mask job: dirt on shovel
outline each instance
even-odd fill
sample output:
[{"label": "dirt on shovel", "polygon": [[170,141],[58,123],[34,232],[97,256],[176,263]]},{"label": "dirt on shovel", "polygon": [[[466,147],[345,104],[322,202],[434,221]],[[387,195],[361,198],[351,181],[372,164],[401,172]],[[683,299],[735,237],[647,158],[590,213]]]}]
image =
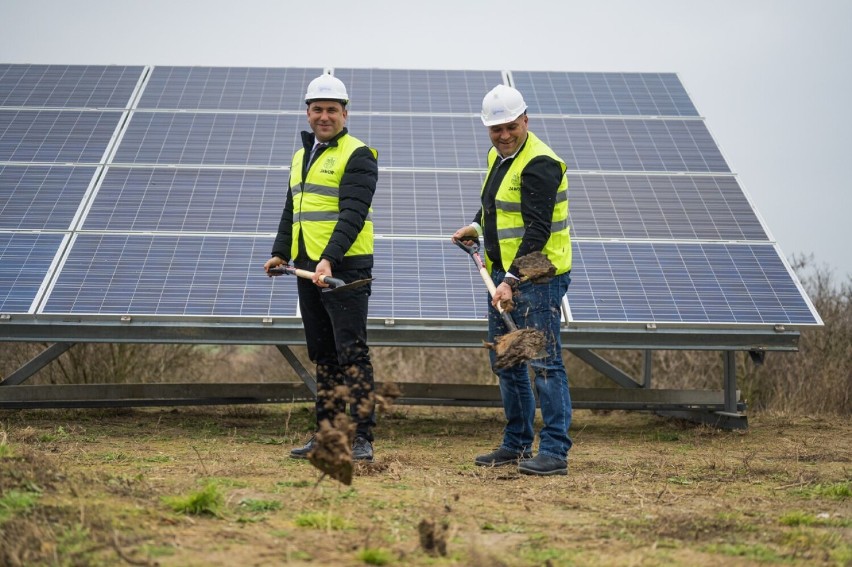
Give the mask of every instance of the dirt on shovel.
[{"label": "dirt on shovel", "polygon": [[348,486],[352,484],[353,467],[352,451],[351,447],[355,432],[355,427],[348,415],[341,414],[336,417],[333,426],[327,419],[322,422],[316,434],[314,447],[308,455],[309,462],[323,473]]},{"label": "dirt on shovel", "polygon": [[543,284],[549,282],[555,274],[556,268],[546,256],[539,251],[536,251],[516,259],[513,263],[517,266],[521,276],[536,284]]},{"label": "dirt on shovel", "polygon": [[544,335],[540,330],[529,328],[522,328],[497,337],[494,343],[485,342],[483,346],[496,352],[495,367],[499,369],[510,367],[537,357],[547,343]]}]

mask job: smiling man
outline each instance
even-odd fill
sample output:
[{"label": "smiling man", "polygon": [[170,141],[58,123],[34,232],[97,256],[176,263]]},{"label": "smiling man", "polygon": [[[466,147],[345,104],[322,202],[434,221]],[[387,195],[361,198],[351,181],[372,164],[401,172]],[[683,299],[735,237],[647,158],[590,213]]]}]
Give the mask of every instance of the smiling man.
[{"label": "smiling man", "polygon": [[[538,455],[532,456],[536,402],[531,386],[526,362],[507,368],[495,369],[495,352],[491,351],[491,367],[499,377],[502,401],[507,422],[502,443],[494,452],[475,457],[475,464],[483,466],[517,465],[521,473],[539,475],[567,475],[567,455],[572,443],[568,435],[572,414],[567,377],[562,357],[560,335],[561,303],[570,282],[571,254],[568,219],[566,163],[528,129],[527,107],[520,92],[510,86],[498,85],[484,97],[481,117],[493,145],[487,157],[489,170],[481,191],[481,207],[471,224],[456,231],[452,240],[471,241],[483,236],[487,267],[497,289],[489,306],[489,342],[509,331],[496,308],[498,302],[512,298],[516,307],[510,315],[518,328],[534,328],[544,333],[547,341],[547,357],[530,361],[539,398],[544,425],[541,431]],[[521,280],[516,260],[534,252],[543,253],[556,269],[556,275],[547,283],[537,284]]]},{"label": "smiling man", "polygon": [[[288,190],[271,258],[263,265],[266,271],[292,260],[296,268],[314,272],[313,281],[297,278],[299,302],[309,357],[316,365],[317,392],[316,409],[317,429],[325,419],[333,426],[337,415],[344,414],[349,401],[349,414],[356,425],[356,435],[352,449],[353,460],[373,461],[372,430],[375,425],[373,396],[374,379],[367,339],[368,299],[371,293],[370,284],[339,293],[323,293],[321,277],[335,277],[346,282],[370,279],[373,265],[373,224],[370,213],[378,175],[377,152],[349,134],[346,125],[349,96],[342,81],[326,73],[311,81],[306,91],[307,120],[312,132],[301,131],[303,146],[293,156]],[[307,458],[316,443],[312,436],[303,447],[293,449],[290,454],[293,458]]]}]

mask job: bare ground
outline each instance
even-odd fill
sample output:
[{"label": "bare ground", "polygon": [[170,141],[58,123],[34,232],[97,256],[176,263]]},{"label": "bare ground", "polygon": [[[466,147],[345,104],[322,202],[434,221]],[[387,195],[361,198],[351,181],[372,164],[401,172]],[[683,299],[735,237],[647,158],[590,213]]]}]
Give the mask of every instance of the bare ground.
[{"label": "bare ground", "polygon": [[[635,412],[576,412],[571,434],[574,441],[567,477],[539,478],[519,475],[513,467],[485,468],[473,466],[473,457],[498,445],[503,423],[500,409],[397,407],[379,419],[375,464],[356,466],[350,487],[322,475],[307,461],[287,458],[289,449],[305,440],[314,420],[310,409],[303,405],[163,409],[0,411],[0,565],[241,565],[462,565],[469,566],[586,565],[852,565],[852,426],[847,418],[752,415],[746,432],[725,432]],[[222,500],[197,514],[174,512],[170,498],[193,496],[206,487]]]}]

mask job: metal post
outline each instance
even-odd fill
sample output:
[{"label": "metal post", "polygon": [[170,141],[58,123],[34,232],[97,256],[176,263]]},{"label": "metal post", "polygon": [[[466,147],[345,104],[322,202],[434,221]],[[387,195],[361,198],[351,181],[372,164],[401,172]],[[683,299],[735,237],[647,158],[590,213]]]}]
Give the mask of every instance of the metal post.
[{"label": "metal post", "polygon": [[724,390],[725,412],[733,414],[737,414],[737,390],[736,367],[736,351],[724,351]]}]

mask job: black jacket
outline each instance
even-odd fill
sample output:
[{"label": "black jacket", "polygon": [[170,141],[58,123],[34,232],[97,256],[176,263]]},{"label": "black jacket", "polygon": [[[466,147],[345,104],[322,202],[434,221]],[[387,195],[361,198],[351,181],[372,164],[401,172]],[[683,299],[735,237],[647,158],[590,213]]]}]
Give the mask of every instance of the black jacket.
[{"label": "black jacket", "polygon": [[[344,256],[363,228],[375,192],[378,176],[377,161],[368,147],[362,147],[354,151],[346,166],[339,188],[339,214],[338,221],[325,249],[321,255],[321,259],[327,259],[335,271],[370,268],[373,266],[373,255]],[[290,258],[292,239],[293,207],[292,191],[288,185],[284,209],[279,223],[278,232],[271,254],[279,257],[286,261],[293,260],[296,267],[313,270],[317,264],[309,259],[305,250],[303,241],[299,241],[299,252],[295,258]],[[315,135],[311,132],[302,131],[301,135],[305,152],[303,180],[308,169],[323,152],[324,148],[319,148],[310,165],[307,160],[314,143]],[[337,146],[337,140],[349,133],[345,128],[328,143],[332,146]]]}]

